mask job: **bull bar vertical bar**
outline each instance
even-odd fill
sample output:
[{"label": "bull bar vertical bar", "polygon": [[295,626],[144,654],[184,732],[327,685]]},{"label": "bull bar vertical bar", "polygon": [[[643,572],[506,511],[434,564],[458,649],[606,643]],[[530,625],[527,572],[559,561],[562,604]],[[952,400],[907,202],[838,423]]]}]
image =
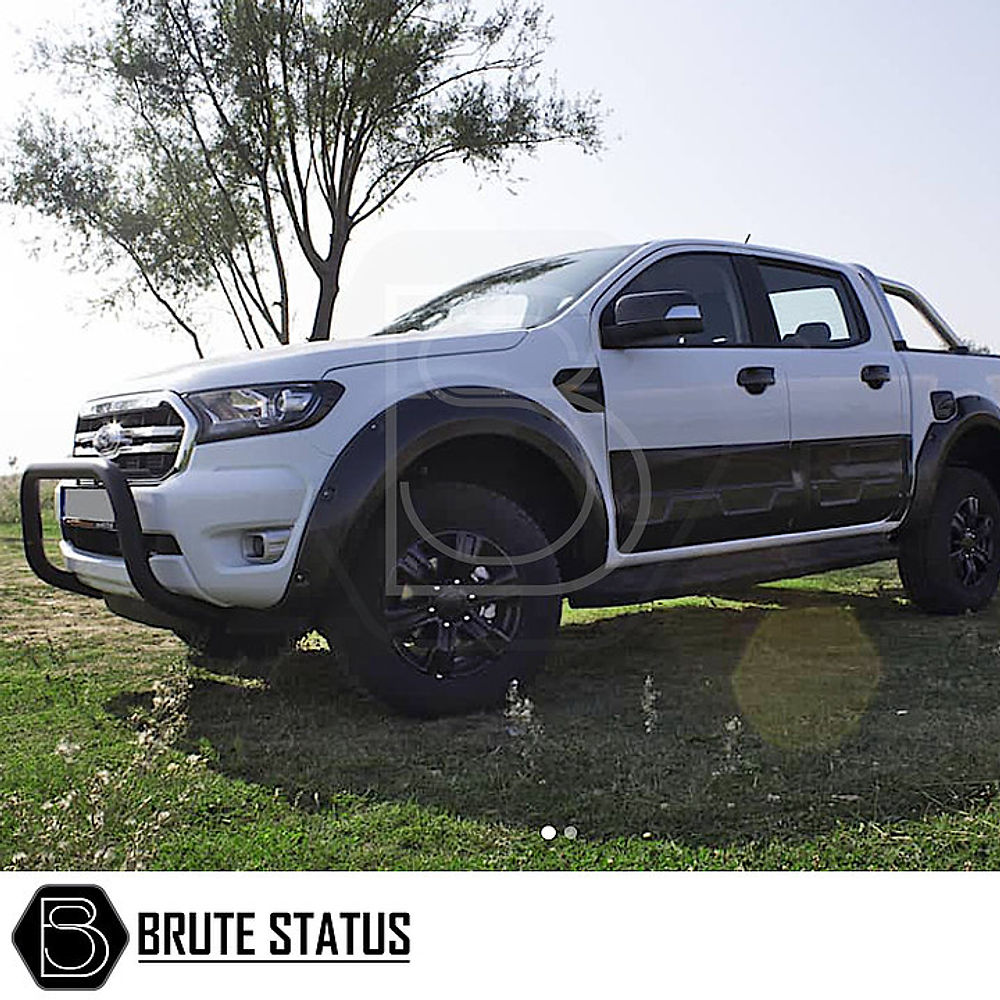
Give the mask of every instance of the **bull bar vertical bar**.
[{"label": "bull bar vertical bar", "polygon": [[104,593],[83,583],[72,573],[57,567],[49,560],[44,548],[39,488],[40,480],[91,479],[100,483],[106,491],[114,513],[115,527],[128,576],[135,590],[148,604],[169,615],[182,618],[206,619],[222,615],[223,609],[171,592],[161,585],[152,572],[135,501],[125,475],[116,465],[104,459],[76,458],[53,462],[32,464],[23,472],[20,488],[21,518],[25,557],[33,572],[44,581],[54,586],[90,597],[105,598]]}]

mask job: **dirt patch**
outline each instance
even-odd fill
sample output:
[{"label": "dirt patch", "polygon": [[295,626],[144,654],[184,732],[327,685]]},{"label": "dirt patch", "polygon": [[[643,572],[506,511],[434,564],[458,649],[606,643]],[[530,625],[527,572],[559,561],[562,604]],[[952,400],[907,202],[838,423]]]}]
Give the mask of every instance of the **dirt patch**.
[{"label": "dirt patch", "polygon": [[[102,602],[51,587],[34,576],[23,558],[21,539],[2,539],[0,546],[0,638],[28,643],[75,640],[84,641],[99,636],[105,643],[109,640],[148,646],[177,641],[169,634],[134,624],[111,613]],[[57,543],[47,543],[53,560],[59,559]]]}]

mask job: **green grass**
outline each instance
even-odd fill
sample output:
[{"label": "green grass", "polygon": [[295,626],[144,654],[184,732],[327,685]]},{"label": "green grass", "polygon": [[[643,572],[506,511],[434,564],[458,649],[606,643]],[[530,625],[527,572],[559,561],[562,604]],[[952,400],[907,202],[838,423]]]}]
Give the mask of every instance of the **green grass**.
[{"label": "green grass", "polygon": [[19,478],[14,475],[0,475],[0,525],[4,525],[19,522],[19,502],[18,498]]},{"label": "green grass", "polygon": [[[0,475],[0,538],[11,539],[18,539],[21,533],[20,522],[20,505],[19,498],[20,476],[12,475]],[[59,533],[55,515],[54,504],[50,502],[55,484],[43,481],[40,485],[40,496],[42,500],[42,514],[43,532],[46,537],[57,538]]]},{"label": "green grass", "polygon": [[[29,576],[10,525],[0,532],[0,665],[0,868],[306,869],[989,868],[1000,866],[1000,610],[973,617],[933,620],[907,605],[892,567],[883,565],[752,589],[744,593],[667,602],[621,611],[567,611],[558,648],[526,702],[492,713],[428,723],[391,716],[351,684],[335,655],[308,648],[258,671],[231,676],[192,666],[174,637],[117,620],[94,602],[52,591]],[[561,832],[551,844],[538,833],[548,823]]]}]

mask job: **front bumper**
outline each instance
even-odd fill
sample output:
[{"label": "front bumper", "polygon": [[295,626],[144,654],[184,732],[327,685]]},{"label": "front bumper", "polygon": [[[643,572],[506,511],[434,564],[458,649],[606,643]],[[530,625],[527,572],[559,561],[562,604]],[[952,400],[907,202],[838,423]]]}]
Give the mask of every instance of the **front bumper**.
[{"label": "front bumper", "polygon": [[[59,588],[92,597],[103,598],[110,594],[128,593],[119,568],[123,565],[131,589],[143,601],[165,615],[184,620],[210,621],[223,615],[225,610],[204,601],[178,594],[163,586],[151,569],[135,499],[125,475],[114,464],[102,459],[78,459],[32,464],[23,474],[20,492],[21,514],[25,556],[32,570],[44,581]],[[92,479],[101,484],[107,493],[114,515],[122,559],[91,558],[96,571],[91,578],[93,582],[105,582],[106,590],[82,581],[78,573],[57,568],[49,559],[44,549],[39,488],[40,481],[55,479]]]}]

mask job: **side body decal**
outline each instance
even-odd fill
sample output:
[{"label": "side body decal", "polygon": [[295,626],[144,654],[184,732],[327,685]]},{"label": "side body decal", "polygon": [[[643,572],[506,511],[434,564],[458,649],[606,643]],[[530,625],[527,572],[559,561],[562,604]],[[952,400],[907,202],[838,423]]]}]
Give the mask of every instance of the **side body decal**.
[{"label": "side body decal", "polygon": [[612,481],[618,521],[617,535],[620,546],[637,524],[642,499],[640,462],[648,467],[651,494],[650,513],[634,551],[649,551],[877,522],[902,515],[909,489],[911,441],[907,435],[752,445],[614,452],[611,456]]}]

